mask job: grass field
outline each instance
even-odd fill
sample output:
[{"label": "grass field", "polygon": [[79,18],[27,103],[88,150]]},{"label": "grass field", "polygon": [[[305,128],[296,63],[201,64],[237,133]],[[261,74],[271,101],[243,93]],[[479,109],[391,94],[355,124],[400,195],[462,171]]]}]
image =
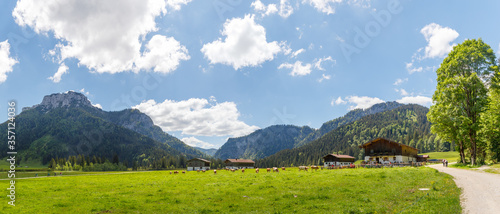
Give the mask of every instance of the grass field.
[{"label": "grass field", "polygon": [[448,152],[437,152],[423,153],[418,155],[429,155],[429,159],[445,159],[449,161],[447,162],[457,162],[459,158],[459,153],[455,151],[452,151]]},{"label": "grass field", "polygon": [[490,169],[486,169],[483,171],[491,173],[500,174],[500,164],[493,164]]},{"label": "grass field", "polygon": [[[449,176],[427,167],[414,168],[351,169],[337,170],[322,170],[315,172],[299,172],[297,168],[289,169],[275,173],[261,172],[257,174],[252,170],[232,172],[224,171],[200,173],[196,172],[170,175],[169,171],[132,172],[121,174],[112,174],[44,177],[16,180],[16,207],[7,205],[7,196],[0,199],[2,213],[400,213],[461,213],[459,196],[460,191]],[[430,188],[430,191],[422,191],[418,188]],[[8,185],[5,179],[0,182]]]}]

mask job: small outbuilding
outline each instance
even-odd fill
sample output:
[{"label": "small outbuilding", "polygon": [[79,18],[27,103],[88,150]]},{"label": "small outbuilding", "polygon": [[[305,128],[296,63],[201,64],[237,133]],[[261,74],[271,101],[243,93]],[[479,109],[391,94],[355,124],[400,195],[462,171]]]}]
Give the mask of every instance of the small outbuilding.
[{"label": "small outbuilding", "polygon": [[418,155],[417,158],[417,162],[427,162],[429,157],[429,155]]},{"label": "small outbuilding", "polygon": [[329,154],[323,157],[324,161],[324,167],[347,166],[354,163],[355,159],[354,157],[347,155],[331,154]]},{"label": "small outbuilding", "polygon": [[211,162],[207,160],[200,158],[193,158],[195,159],[188,160],[187,163],[187,171],[204,170],[209,170],[210,168],[210,164]]},{"label": "small outbuilding", "polygon": [[255,162],[251,160],[243,159],[227,159],[226,161],[225,159],[226,168],[233,169],[242,169],[251,168],[251,169],[255,167]]}]

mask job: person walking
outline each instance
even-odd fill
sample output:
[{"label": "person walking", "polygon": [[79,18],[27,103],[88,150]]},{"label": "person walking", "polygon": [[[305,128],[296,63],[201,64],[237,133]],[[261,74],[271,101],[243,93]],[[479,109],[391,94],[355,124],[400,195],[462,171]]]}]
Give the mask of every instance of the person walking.
[{"label": "person walking", "polygon": [[445,159],[442,160],[443,167],[445,167]]}]

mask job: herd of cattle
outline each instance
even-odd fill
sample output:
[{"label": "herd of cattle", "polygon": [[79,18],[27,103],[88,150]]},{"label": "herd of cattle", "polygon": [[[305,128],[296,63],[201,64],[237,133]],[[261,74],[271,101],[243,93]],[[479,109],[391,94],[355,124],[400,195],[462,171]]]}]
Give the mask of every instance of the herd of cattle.
[{"label": "herd of cattle", "polygon": [[[299,171],[305,170],[303,171],[308,171],[308,169],[315,170],[317,171],[320,167],[314,165],[309,167],[307,166],[299,166]],[[272,168],[266,168],[266,171],[269,172],[279,172],[279,168],[278,167],[274,167]],[[170,171],[170,174],[177,174],[181,173],[184,174],[187,172],[183,170],[184,171],[178,172],[180,171]],[[224,170],[234,172],[238,171],[235,169],[225,168]],[[260,169],[259,168],[255,168],[255,172],[258,173],[259,173]],[[204,173],[208,170],[197,170],[197,172],[202,172]],[[250,169],[241,169],[241,172],[244,173],[245,171]],[[287,169],[285,167],[281,167],[281,170],[284,171]],[[217,170],[215,169],[213,170],[214,174],[217,174]]]}]

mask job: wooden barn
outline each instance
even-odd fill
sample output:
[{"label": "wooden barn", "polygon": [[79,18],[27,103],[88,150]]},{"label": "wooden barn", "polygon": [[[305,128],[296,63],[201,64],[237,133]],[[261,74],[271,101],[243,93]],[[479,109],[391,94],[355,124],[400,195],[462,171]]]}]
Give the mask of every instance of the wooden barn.
[{"label": "wooden barn", "polygon": [[229,159],[225,160],[226,167],[230,169],[239,169],[254,168],[255,166],[255,162],[251,160],[243,159]]},{"label": "wooden barn", "polygon": [[209,170],[210,168],[210,164],[211,162],[207,160],[200,158],[193,158],[195,159],[188,160],[187,163],[187,171],[204,170]]},{"label": "wooden barn", "polygon": [[329,154],[323,157],[324,161],[324,167],[345,166],[347,166],[354,163],[355,159],[354,157],[347,155],[331,154]]},{"label": "wooden barn", "polygon": [[378,138],[364,144],[358,147],[365,149],[365,154],[364,161],[367,163],[373,164],[380,163],[378,164],[401,163],[413,163],[417,162],[418,149],[399,143],[383,138]]}]

